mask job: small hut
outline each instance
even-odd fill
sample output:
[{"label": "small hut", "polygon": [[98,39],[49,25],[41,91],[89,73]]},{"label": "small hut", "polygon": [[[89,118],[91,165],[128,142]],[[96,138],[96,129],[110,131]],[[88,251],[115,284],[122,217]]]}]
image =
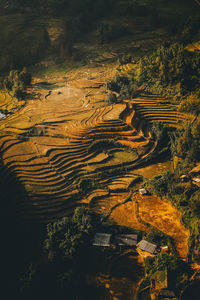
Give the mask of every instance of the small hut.
[{"label": "small hut", "polygon": [[103,233],[96,233],[94,237],[93,244],[93,246],[104,247],[110,247],[111,245],[111,234]]},{"label": "small hut", "polygon": [[139,242],[138,247],[139,249],[145,252],[152,254],[154,254],[155,251],[157,247],[157,245],[151,243],[145,240],[141,240],[141,242]]},{"label": "small hut", "polygon": [[140,190],[139,188],[139,193],[142,195],[147,195],[148,193],[146,189],[145,188],[141,188]]},{"label": "small hut", "polygon": [[116,235],[114,239],[114,243],[117,245],[122,246],[132,247],[137,245],[137,235],[135,234],[120,234]]}]

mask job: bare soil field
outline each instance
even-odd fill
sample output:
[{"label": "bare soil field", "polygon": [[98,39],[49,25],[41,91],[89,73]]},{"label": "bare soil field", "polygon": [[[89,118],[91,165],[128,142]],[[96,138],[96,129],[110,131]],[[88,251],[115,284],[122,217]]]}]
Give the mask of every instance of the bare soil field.
[{"label": "bare soil field", "polygon": [[[188,231],[181,222],[181,215],[179,211],[175,208],[168,202],[153,195],[149,196],[142,196],[135,193],[132,197],[132,201],[121,205],[114,209],[110,217],[110,221],[116,222],[120,225],[130,227],[135,229],[142,230],[148,232],[150,227],[145,226],[145,223],[149,224],[163,232],[173,238],[175,245],[176,250],[180,257],[184,258],[187,256],[188,248],[187,242],[190,235],[189,229]],[[137,214],[135,203],[136,199],[138,203],[138,212]],[[141,219],[144,223],[141,223]]]}]

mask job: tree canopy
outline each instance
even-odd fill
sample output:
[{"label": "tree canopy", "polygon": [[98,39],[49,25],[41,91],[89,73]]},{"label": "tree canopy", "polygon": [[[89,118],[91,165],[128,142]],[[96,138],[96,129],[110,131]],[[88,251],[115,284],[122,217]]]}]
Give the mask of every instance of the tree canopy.
[{"label": "tree canopy", "polygon": [[45,248],[48,253],[49,260],[60,259],[71,259],[80,254],[83,249],[88,246],[90,242],[89,238],[95,227],[96,221],[95,217],[86,209],[83,207],[77,207],[72,217],[70,218],[65,217],[61,219],[47,225],[47,237],[45,241]]}]

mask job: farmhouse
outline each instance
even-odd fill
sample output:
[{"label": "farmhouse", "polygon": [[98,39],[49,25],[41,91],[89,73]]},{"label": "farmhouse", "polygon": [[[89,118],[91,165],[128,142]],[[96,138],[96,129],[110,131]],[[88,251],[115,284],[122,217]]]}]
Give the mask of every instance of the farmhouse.
[{"label": "farmhouse", "polygon": [[1,112],[0,113],[0,119],[3,119],[7,116]]},{"label": "farmhouse", "polygon": [[140,190],[139,188],[139,193],[142,195],[147,195],[148,192],[147,191],[145,188],[141,188]]},{"label": "farmhouse", "polygon": [[135,234],[119,234],[115,236],[114,242],[116,245],[123,246],[130,246],[128,247],[136,246],[137,244],[137,235]]},{"label": "farmhouse", "polygon": [[94,237],[93,244],[93,246],[104,247],[110,247],[111,245],[111,234],[103,233],[96,233]]},{"label": "farmhouse", "polygon": [[195,182],[200,183],[200,178],[198,176],[197,178],[193,178],[194,183]]},{"label": "farmhouse", "polygon": [[161,248],[161,252],[169,252],[169,247],[167,246],[162,246]]},{"label": "farmhouse", "polygon": [[157,247],[157,245],[151,243],[145,240],[142,240],[142,241],[138,243],[138,248],[143,251],[147,253],[154,254],[155,251]]}]

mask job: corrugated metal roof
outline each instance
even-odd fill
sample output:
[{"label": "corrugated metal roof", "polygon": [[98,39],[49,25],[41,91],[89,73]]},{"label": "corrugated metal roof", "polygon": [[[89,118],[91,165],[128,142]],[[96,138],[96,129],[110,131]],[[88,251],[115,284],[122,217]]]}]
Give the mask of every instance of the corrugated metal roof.
[{"label": "corrugated metal roof", "polygon": [[150,253],[153,254],[157,246],[157,245],[151,243],[145,240],[143,240],[139,243],[138,248],[142,250]]},{"label": "corrugated metal roof", "polygon": [[135,246],[137,243],[137,235],[135,234],[119,234],[115,236],[115,244],[116,242],[119,246],[120,245]]},{"label": "corrugated metal roof", "polygon": [[143,195],[147,194],[147,190],[145,188],[141,188],[140,190],[139,188],[139,193]]},{"label": "corrugated metal roof", "polygon": [[108,247],[110,246],[111,234],[101,233],[96,233],[94,237],[93,245],[96,246]]},{"label": "corrugated metal roof", "polygon": [[2,119],[6,117],[6,115],[1,112],[0,113],[0,119]]}]

